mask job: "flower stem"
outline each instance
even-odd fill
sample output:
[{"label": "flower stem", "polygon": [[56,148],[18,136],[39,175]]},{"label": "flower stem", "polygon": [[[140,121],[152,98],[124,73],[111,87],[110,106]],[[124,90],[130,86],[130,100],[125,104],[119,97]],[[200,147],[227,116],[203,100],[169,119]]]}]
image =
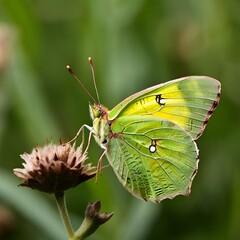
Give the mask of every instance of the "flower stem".
[{"label": "flower stem", "polygon": [[85,218],[80,227],[76,232],[76,236],[78,236],[77,240],[82,240],[89,236],[90,235],[96,230],[94,226],[93,228],[93,224],[92,220],[87,219]]},{"label": "flower stem", "polygon": [[102,213],[102,214],[99,213],[101,206],[101,205],[100,201],[98,201],[94,203],[93,204],[89,203],[85,211],[85,217],[80,227],[79,228],[75,233],[76,239],[78,240],[82,240],[86,238],[95,232],[100,226],[101,225],[108,221],[112,216],[113,214]]},{"label": "flower stem", "polygon": [[69,217],[67,208],[65,199],[64,192],[59,192],[61,193],[55,193],[55,197],[57,204],[59,212],[61,216],[63,222],[68,234],[69,238],[70,239],[74,239],[74,231],[73,231]]},{"label": "flower stem", "polygon": [[113,213],[109,214],[105,213],[100,214],[99,212],[101,207],[100,201],[98,201],[92,204],[89,203],[85,211],[85,217],[82,223],[79,228],[76,232],[73,231],[69,217],[66,205],[64,194],[64,192],[57,192],[59,193],[55,193],[55,196],[58,208],[63,222],[68,234],[69,240],[83,240],[92,234],[98,229],[100,225],[104,224],[106,222],[112,217]]}]

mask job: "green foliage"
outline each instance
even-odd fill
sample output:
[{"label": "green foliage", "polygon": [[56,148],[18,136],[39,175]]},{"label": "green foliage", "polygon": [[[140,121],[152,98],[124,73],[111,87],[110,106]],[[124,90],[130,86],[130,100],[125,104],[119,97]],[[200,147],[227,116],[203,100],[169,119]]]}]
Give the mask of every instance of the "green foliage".
[{"label": "green foliage", "polygon": [[[92,55],[101,101],[104,105],[110,108],[131,94],[150,86],[176,78],[189,75],[206,75],[219,79],[222,84],[222,94],[220,102],[203,135],[198,141],[200,152],[199,171],[193,183],[192,192],[188,198],[178,197],[171,201],[167,200],[158,205],[144,202],[134,198],[123,188],[110,168],[105,168],[96,185],[94,180],[68,192],[66,196],[70,213],[75,218],[77,224],[83,218],[85,207],[89,201],[101,200],[103,211],[114,212],[113,218],[96,232],[91,239],[122,239],[126,240],[169,239],[239,239],[240,205],[240,185],[238,144],[240,132],[239,118],[240,60],[239,2],[223,0],[181,1],[166,0],[152,1],[95,0],[49,1],[28,1],[0,0],[0,200],[0,204],[9,210],[15,218],[8,234],[4,239],[45,239],[49,240],[66,239],[54,202],[54,198],[25,189],[16,188],[18,183],[12,173],[12,168],[20,167],[21,162],[19,154],[30,151],[36,144],[43,145],[47,140],[57,142],[60,137],[63,141],[72,138],[82,124],[91,124],[88,109],[89,98],[64,67],[69,64],[93,95],[95,95],[87,58]],[[89,151],[89,158],[96,163],[102,151],[93,141]],[[30,217],[29,212],[39,211]],[[104,157],[103,165],[109,164]]]}]

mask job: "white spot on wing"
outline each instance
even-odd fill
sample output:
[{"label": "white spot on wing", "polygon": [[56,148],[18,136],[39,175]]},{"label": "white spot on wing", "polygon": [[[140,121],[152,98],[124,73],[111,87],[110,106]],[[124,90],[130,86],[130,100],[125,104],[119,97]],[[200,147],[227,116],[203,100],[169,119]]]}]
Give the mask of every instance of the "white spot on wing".
[{"label": "white spot on wing", "polygon": [[149,151],[152,153],[154,153],[156,150],[156,146],[154,145],[152,145],[149,147]]},{"label": "white spot on wing", "polygon": [[159,105],[165,105],[166,103],[166,99],[160,99],[159,103],[161,104]]}]

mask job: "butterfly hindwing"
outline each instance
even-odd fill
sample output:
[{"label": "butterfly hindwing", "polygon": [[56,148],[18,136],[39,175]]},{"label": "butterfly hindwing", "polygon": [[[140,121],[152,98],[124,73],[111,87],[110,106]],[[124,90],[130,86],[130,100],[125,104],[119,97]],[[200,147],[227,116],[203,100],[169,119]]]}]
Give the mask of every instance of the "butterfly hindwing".
[{"label": "butterfly hindwing", "polygon": [[190,188],[192,180],[196,173],[198,161],[198,151],[195,143],[187,132],[173,122],[155,117],[141,116],[123,116],[115,120],[112,126],[112,136],[108,146],[107,155],[108,159],[120,181],[133,195],[143,199],[158,202],[166,198],[172,198],[178,194],[186,195],[190,192]]},{"label": "butterfly hindwing", "polygon": [[109,116],[110,120],[124,116],[150,116],[162,118],[173,122],[184,129],[191,135],[193,139],[197,139],[202,133],[210,117],[218,103],[220,96],[220,83],[213,78],[201,76],[192,76],[178,79],[154,86],[137,93],[127,98],[110,111]]}]

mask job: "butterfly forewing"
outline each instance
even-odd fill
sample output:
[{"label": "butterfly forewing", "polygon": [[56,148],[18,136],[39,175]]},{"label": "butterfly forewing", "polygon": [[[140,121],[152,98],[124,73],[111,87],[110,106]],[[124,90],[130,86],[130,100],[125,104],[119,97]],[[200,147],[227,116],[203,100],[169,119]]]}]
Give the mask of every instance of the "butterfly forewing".
[{"label": "butterfly forewing", "polygon": [[[172,198],[178,194],[186,195],[190,192],[190,188],[192,180],[196,173],[198,161],[198,151],[195,143],[187,132],[172,122],[154,117],[134,116],[126,116],[116,119],[112,127],[114,137],[112,137],[108,147],[107,155],[110,163],[119,179],[126,188],[134,195],[142,199],[158,202],[166,198]],[[122,133],[118,135],[120,128]]]},{"label": "butterfly forewing", "polygon": [[119,104],[110,112],[109,117],[110,120],[124,116],[150,116],[162,118],[173,122],[188,132],[192,137],[194,139],[198,138],[202,133],[213,111],[218,103],[220,95],[220,83],[216,80],[209,77],[193,76],[170,81],[166,83],[157,85],[130,96]]}]

